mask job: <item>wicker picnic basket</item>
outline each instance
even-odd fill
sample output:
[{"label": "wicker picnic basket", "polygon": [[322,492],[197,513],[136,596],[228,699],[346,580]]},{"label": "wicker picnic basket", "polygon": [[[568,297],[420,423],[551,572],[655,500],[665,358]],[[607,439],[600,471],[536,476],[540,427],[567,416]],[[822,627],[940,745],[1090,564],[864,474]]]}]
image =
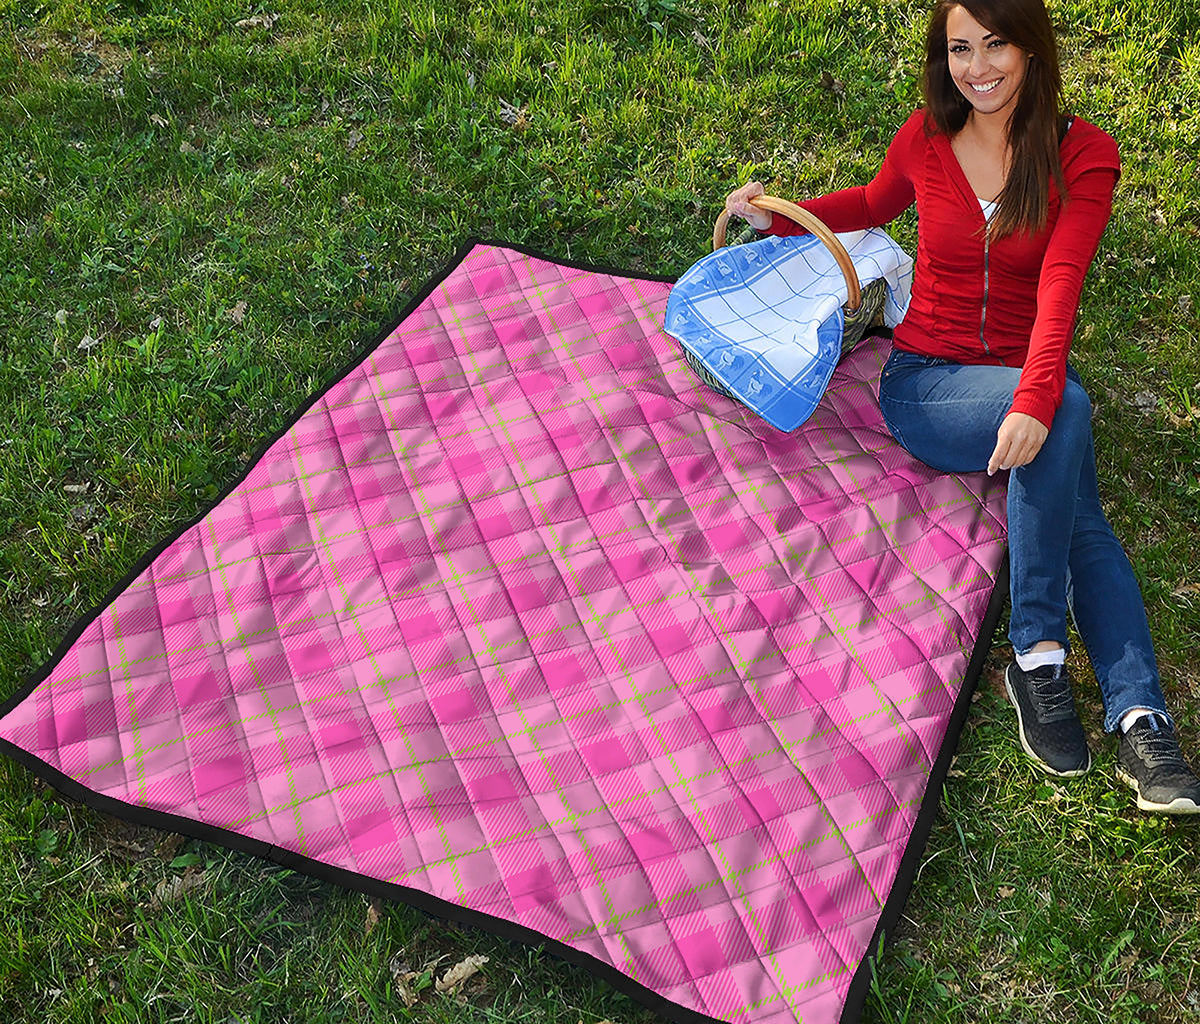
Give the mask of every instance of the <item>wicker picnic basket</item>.
[{"label": "wicker picnic basket", "polygon": [[[760,195],[750,200],[751,204],[763,210],[781,213],[816,235],[832,253],[844,276],[848,291],[848,299],[842,308],[844,316],[842,355],[848,353],[871,329],[882,322],[882,311],[887,292],[886,280],[878,278],[861,288],[851,257],[836,236],[819,218],[788,200],[768,195]],[[689,366],[707,386],[727,397],[736,397],[709,371],[691,351],[684,347],[683,354]],[[715,222],[713,234],[713,251],[725,246],[729,213],[723,210]],[[735,244],[761,237],[748,224],[744,231],[734,240]]]}]

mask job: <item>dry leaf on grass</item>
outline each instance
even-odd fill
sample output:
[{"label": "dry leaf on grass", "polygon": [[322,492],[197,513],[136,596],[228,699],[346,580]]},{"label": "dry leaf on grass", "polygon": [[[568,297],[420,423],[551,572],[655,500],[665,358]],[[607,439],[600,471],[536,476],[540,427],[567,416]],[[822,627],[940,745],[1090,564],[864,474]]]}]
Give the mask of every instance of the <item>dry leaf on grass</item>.
[{"label": "dry leaf on grass", "polygon": [[207,876],[204,870],[195,871],[189,868],[180,876],[176,876],[164,879],[156,886],[154,897],[151,903],[151,909],[156,910],[163,906],[174,902],[187,893],[203,887],[207,881]]},{"label": "dry leaf on grass", "polygon": [[396,976],[395,981],[398,993],[407,1008],[411,1008],[416,1005],[419,1000],[417,992],[411,985],[411,981],[418,976],[415,972],[409,972],[403,976]]},{"label": "dry leaf on grass", "polygon": [[403,950],[392,957],[389,963],[389,969],[399,995],[406,1007],[411,1008],[416,1005],[419,1000],[419,992],[418,981],[421,977],[421,972],[412,970],[410,964],[402,958]]},{"label": "dry leaf on grass", "polygon": [[448,970],[436,983],[436,990],[440,993],[446,993],[453,992],[457,987],[477,973],[483,965],[489,961],[489,957],[482,955],[474,955],[468,957]]},{"label": "dry leaf on grass", "polygon": [[247,303],[243,300],[237,303],[234,307],[226,310],[227,315],[232,319],[235,324],[241,324],[244,322],[247,308]]},{"label": "dry leaf on grass", "polygon": [[379,922],[382,912],[382,900],[375,898],[369,902],[366,913],[365,930],[364,935],[370,935]]},{"label": "dry leaf on grass", "polygon": [[184,837],[178,834],[171,834],[162,840],[157,846],[155,851],[158,856],[168,861],[172,859],[183,845],[185,841]]}]

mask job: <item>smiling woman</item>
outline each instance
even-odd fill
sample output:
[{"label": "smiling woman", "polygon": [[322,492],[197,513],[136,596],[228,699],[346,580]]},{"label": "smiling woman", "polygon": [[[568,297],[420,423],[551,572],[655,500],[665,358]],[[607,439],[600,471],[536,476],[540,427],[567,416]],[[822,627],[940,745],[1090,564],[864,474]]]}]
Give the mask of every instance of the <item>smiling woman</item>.
[{"label": "smiling woman", "polygon": [[[1006,672],[1006,690],[1016,709],[1021,747],[1041,769],[1057,777],[1081,776],[1092,766],[1092,756],[1077,712],[1066,666],[1068,610],[1074,618],[1100,684],[1107,731],[1120,731],[1117,777],[1135,790],[1140,809],[1173,814],[1200,814],[1200,781],[1182,756],[1166,706],[1138,582],[1099,504],[1089,398],[1068,359],[1083,281],[1109,219],[1121,164],[1114,140],[1099,128],[1064,112],[1055,35],[1042,0],[941,0],[926,29],[923,109],[913,113],[894,137],[881,169],[872,182],[799,204],[839,232],[882,226],[916,202],[919,244],[911,301],[880,379],[880,404],[891,433],[913,456],[947,472],[1010,471],[1007,504],[1010,553],[1011,639],[1016,657]],[[777,235],[804,233],[798,225],[751,205],[763,186],[752,181],[728,196],[726,209]]]}]

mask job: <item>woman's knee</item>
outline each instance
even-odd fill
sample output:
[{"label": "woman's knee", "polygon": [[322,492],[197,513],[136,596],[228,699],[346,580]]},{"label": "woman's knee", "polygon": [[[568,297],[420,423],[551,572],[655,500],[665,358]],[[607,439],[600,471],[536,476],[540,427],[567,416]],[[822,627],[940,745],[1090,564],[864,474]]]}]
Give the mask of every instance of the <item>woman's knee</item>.
[{"label": "woman's knee", "polygon": [[1068,378],[1064,387],[1062,404],[1059,410],[1059,414],[1065,414],[1072,423],[1077,422],[1090,425],[1092,410],[1090,399],[1082,385]]},{"label": "woman's knee", "polygon": [[1048,443],[1052,440],[1071,446],[1085,444],[1090,439],[1092,408],[1089,396],[1081,385],[1068,378],[1065,385],[1061,404],[1054,417],[1051,427]]}]

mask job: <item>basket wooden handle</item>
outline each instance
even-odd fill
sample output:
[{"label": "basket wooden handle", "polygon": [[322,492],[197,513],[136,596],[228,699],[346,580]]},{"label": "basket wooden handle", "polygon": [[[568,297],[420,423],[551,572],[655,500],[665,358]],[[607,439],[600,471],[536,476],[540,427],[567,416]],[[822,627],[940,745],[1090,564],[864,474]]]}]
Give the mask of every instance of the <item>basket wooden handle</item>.
[{"label": "basket wooden handle", "polygon": [[[753,205],[764,210],[780,213],[798,223],[819,238],[833,254],[845,278],[848,290],[847,312],[853,313],[860,305],[861,293],[857,274],[849,254],[833,232],[817,217],[788,200],[768,195],[758,195],[748,201]],[[713,237],[714,251],[724,246],[729,212],[722,210],[714,226]]]}]

